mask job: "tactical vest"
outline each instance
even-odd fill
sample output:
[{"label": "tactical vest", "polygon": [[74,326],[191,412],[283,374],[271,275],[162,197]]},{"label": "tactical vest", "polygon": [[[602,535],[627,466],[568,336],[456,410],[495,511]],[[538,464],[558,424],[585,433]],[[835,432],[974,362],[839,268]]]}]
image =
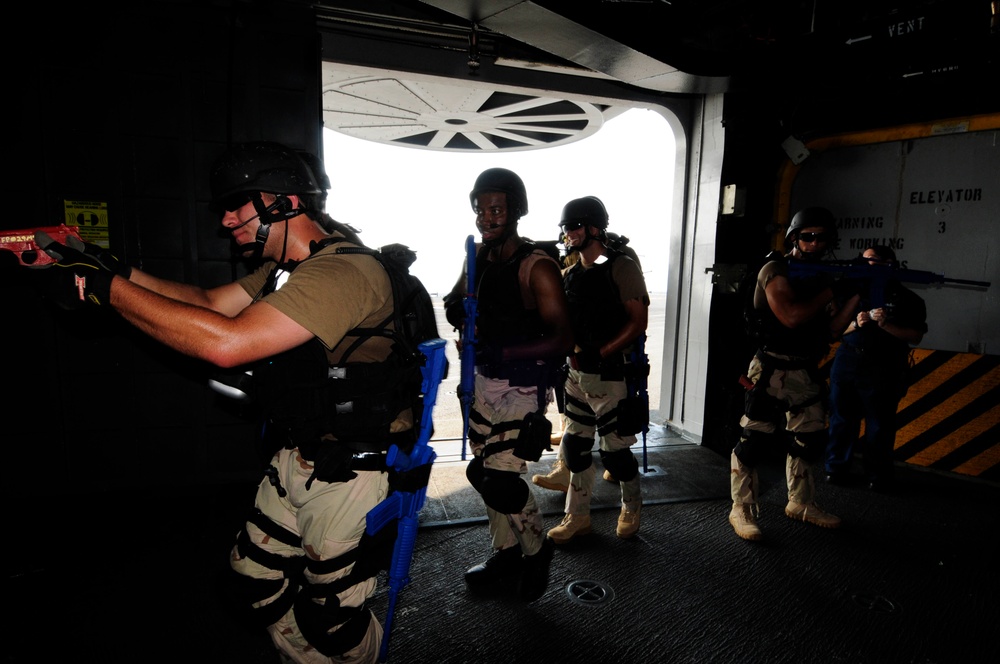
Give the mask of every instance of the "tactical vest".
[{"label": "tactical vest", "polygon": [[[253,371],[254,396],[283,445],[290,448],[298,447],[304,458],[311,462],[324,453],[321,448],[328,445],[331,436],[336,438],[336,446],[354,453],[384,452],[393,444],[405,451],[411,448],[416,439],[416,428],[390,434],[390,426],[404,410],[412,406],[412,386],[420,377],[419,366],[393,352],[382,362],[349,362],[350,349],[334,366],[322,342],[314,338],[300,346],[263,361]],[[363,335],[350,331],[344,337],[359,336],[359,341],[350,348],[355,349],[378,330],[366,330]],[[291,272],[298,264],[288,264],[280,267]],[[382,323],[383,329],[391,324],[391,317]],[[314,247],[314,254],[329,242]]]},{"label": "tactical vest", "polygon": [[538,310],[529,310],[525,307],[521,294],[519,275],[521,263],[535,248],[532,243],[525,243],[519,247],[509,259],[498,263],[486,260],[487,251],[481,249],[476,259],[476,290],[478,303],[477,334],[480,341],[488,345],[504,346],[543,336],[543,327]]},{"label": "tactical vest", "polygon": [[[830,339],[829,320],[825,315],[818,315],[806,323],[793,329],[782,325],[765,301],[763,308],[755,310],[760,318],[760,349],[779,354],[816,360],[822,358],[829,350]],[[807,300],[813,298],[829,285],[828,275],[819,274],[814,276],[798,279],[788,279],[798,299]]]},{"label": "tactical vest", "polygon": [[477,327],[477,351],[476,364],[477,372],[487,377],[507,379],[511,385],[530,386],[544,386],[552,384],[557,358],[542,358],[499,362],[496,351],[502,348],[542,337],[545,330],[538,311],[527,309],[522,299],[519,275],[521,263],[536,248],[532,242],[526,242],[508,259],[499,263],[486,260],[487,251],[481,249],[476,259]]},{"label": "tactical vest", "polygon": [[563,278],[575,342],[583,350],[596,350],[613,338],[628,321],[626,309],[621,301],[620,292],[612,277],[612,264],[623,254],[609,249],[606,261],[586,269],[578,262],[567,271]]}]

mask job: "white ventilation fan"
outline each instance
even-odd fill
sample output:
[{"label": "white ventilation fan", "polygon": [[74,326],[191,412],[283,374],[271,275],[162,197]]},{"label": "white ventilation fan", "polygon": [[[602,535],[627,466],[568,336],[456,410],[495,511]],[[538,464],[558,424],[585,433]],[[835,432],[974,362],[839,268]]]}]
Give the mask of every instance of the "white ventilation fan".
[{"label": "white ventilation fan", "polygon": [[433,80],[406,80],[390,73],[357,75],[328,69],[324,70],[323,117],[326,128],[358,138],[396,146],[455,152],[513,152],[554,147],[586,138],[600,129],[605,118],[601,108],[591,103],[533,95],[529,93],[492,90]]}]

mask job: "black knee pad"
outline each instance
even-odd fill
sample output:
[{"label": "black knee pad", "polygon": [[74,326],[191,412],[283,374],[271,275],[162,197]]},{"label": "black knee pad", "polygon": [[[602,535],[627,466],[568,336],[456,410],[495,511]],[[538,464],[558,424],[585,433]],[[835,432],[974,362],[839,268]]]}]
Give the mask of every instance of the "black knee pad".
[{"label": "black knee pad", "polygon": [[593,439],[588,439],[579,435],[564,434],[561,444],[566,450],[564,455],[567,465],[573,473],[578,473],[584,471],[592,465],[593,459],[591,451],[593,447]]},{"label": "black knee pad", "polygon": [[778,444],[784,434],[770,433],[748,429],[744,429],[741,441],[735,445],[734,452],[739,461],[747,466],[755,467],[765,460],[769,449]]},{"label": "black knee pad", "polygon": [[800,432],[796,433],[794,439],[789,445],[788,454],[794,458],[800,458],[809,463],[816,463],[821,459],[825,451],[828,440],[828,433],[826,429],[822,429],[811,432]]},{"label": "black knee pad", "polygon": [[631,480],[637,476],[638,472],[638,462],[629,448],[626,448],[612,452],[600,451],[600,455],[605,469],[609,471],[614,478],[620,482],[626,482]]},{"label": "black knee pad", "polygon": [[469,462],[466,469],[466,475],[469,482],[478,493],[482,494],[483,489],[484,467],[484,458],[479,456],[474,456]]},{"label": "black knee pad", "polygon": [[515,514],[521,512],[527,503],[530,489],[517,472],[486,469],[484,471],[481,494],[487,506],[503,514]]}]

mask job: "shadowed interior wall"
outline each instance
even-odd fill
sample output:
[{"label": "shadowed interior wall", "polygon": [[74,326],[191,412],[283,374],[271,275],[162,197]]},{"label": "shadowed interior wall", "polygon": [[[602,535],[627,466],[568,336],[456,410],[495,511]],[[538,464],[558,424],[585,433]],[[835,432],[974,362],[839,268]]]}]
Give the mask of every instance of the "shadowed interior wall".
[{"label": "shadowed interior wall", "polygon": [[[231,242],[207,207],[209,166],[230,142],[267,139],[314,151],[322,150],[319,93],[319,39],[311,9],[287,3],[145,2],[125,4],[106,14],[93,5],[35,17],[39,41],[20,51],[5,43],[9,90],[6,154],[5,199],[23,201],[16,214],[3,218],[2,229],[50,226],[65,221],[65,200],[105,203],[108,241],[116,254],[158,276],[209,286],[230,281],[246,269],[232,257]],[[108,310],[61,311],[38,299],[28,282],[31,275],[5,265],[3,282],[6,418],[3,439],[10,449],[37,456],[37,474],[11,473],[4,489],[23,493],[100,491],[134,487],[183,486],[259,478],[262,459],[252,422],[206,387],[210,368],[151,341]]]}]

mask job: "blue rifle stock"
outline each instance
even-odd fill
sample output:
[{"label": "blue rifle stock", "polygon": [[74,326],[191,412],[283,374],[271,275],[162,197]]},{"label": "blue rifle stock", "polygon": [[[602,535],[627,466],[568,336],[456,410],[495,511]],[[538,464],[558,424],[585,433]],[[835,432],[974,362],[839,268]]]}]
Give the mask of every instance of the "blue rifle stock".
[{"label": "blue rifle stock", "polygon": [[466,444],[468,436],[470,411],[474,395],[475,351],[475,339],[477,308],[477,299],[475,291],[475,276],[476,252],[474,236],[468,235],[466,242],[466,292],[463,302],[465,316],[462,334],[461,365],[461,375],[459,389],[459,396],[463,413],[463,425],[461,459],[466,461]]},{"label": "blue rifle stock", "polygon": [[932,272],[895,267],[887,264],[869,264],[867,260],[810,262],[812,261],[788,260],[789,278],[802,278],[824,273],[835,275],[841,278],[857,280],[867,284],[868,306],[872,308],[882,307],[885,303],[885,286],[891,280],[908,283],[945,285],[950,284],[989,288],[991,282],[949,278]]},{"label": "blue rifle stock", "polygon": [[646,334],[641,334],[637,339],[630,354],[630,360],[637,370],[635,377],[626,382],[629,394],[636,394],[644,402],[647,415],[646,420],[642,425],[643,459],[643,472],[648,473],[647,435],[649,430],[648,415],[649,406],[648,387],[649,361],[644,349]]},{"label": "blue rifle stock", "polygon": [[[409,582],[409,571],[418,528],[418,514],[425,501],[427,489],[426,485],[415,492],[395,491],[369,512],[366,517],[366,532],[372,536],[393,520],[398,520],[398,530],[389,571],[388,606],[379,658],[379,662],[386,662],[396,601],[399,593]],[[435,403],[439,384],[444,376],[446,364],[445,347],[447,342],[443,339],[433,339],[420,344],[419,348],[426,358],[425,365],[421,367],[423,400],[423,411],[418,438],[410,454],[403,453],[396,445],[391,445],[387,453],[386,464],[397,471],[402,472],[433,463],[436,453],[428,443],[433,432],[432,411]]]}]

